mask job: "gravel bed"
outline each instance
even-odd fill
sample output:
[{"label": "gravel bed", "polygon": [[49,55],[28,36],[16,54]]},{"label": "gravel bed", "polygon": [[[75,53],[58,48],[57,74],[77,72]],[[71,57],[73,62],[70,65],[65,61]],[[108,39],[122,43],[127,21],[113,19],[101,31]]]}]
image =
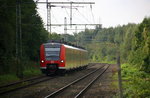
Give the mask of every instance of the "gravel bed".
[{"label": "gravel bed", "polygon": [[112,85],[113,80],[114,81],[112,77],[113,77],[114,73],[118,72],[117,71],[117,66],[112,64],[113,65],[110,65],[109,69],[104,73],[106,74],[102,74],[104,75],[96,81],[91,87],[84,95],[83,98],[92,98],[90,97],[99,98],[112,98],[117,94],[118,90],[118,88],[114,88]]},{"label": "gravel bed", "polygon": [[[82,80],[72,85],[65,90],[63,92],[56,96],[56,98],[60,96],[63,96],[65,98],[72,98],[76,96],[86,85],[92,81],[95,77],[99,75],[99,73],[101,73],[104,69],[104,67],[100,69],[94,73]],[[98,67],[96,69],[100,68],[102,66],[97,65],[97,66],[94,67]]]}]

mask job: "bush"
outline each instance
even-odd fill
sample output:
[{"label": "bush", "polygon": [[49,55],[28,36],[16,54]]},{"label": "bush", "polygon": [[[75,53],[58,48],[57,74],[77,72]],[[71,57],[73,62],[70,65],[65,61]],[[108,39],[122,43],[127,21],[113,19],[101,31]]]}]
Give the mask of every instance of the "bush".
[{"label": "bush", "polygon": [[24,78],[29,77],[35,76],[41,74],[41,71],[37,68],[27,68],[27,69],[23,71],[23,74]]},{"label": "bush", "polygon": [[128,97],[131,98],[129,97],[133,98],[131,97],[138,98],[146,98],[150,97],[150,78],[149,74],[148,74],[143,71],[137,70],[139,69],[135,67],[128,64],[123,64],[122,67],[122,74],[123,80],[127,80],[125,81],[123,81],[124,95],[124,97]]},{"label": "bush", "polygon": [[15,68],[13,73],[13,70],[10,74],[10,72],[8,73],[7,71],[7,74],[1,74],[0,77],[0,85],[3,85],[11,82],[20,80],[21,79],[28,78],[38,75],[42,74],[41,73],[40,69],[38,65],[39,63],[29,61],[25,60],[22,60],[25,62],[23,62],[19,64],[18,64],[16,68],[17,68],[15,71]]}]

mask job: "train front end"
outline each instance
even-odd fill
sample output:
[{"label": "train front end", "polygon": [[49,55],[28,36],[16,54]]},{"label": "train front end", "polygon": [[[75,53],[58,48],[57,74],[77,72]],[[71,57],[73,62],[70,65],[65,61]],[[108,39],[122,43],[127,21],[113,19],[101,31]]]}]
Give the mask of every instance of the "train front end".
[{"label": "train front end", "polygon": [[63,50],[65,50],[63,45],[59,43],[44,43],[46,44],[42,44],[40,48],[40,66],[42,73],[49,75],[49,74],[58,72],[59,71],[62,69],[63,71],[65,64],[65,60],[64,53],[65,51]]}]

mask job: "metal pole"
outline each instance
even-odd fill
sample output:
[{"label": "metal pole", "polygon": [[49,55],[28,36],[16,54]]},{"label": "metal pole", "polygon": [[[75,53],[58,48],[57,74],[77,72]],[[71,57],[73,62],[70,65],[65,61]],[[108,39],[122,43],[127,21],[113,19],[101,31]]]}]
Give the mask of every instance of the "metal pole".
[{"label": "metal pole", "polygon": [[16,59],[18,59],[18,3],[17,1],[16,8]]},{"label": "metal pole", "polygon": [[120,53],[118,53],[117,61],[118,69],[118,80],[119,90],[119,94],[120,98],[123,98],[122,85],[121,70],[120,59]]},{"label": "metal pole", "polygon": [[47,30],[51,35],[51,3],[47,3]]},{"label": "metal pole", "polygon": [[[46,3],[47,5],[47,31],[50,31],[51,34],[51,25],[52,27],[51,20],[51,7],[54,7],[50,5],[53,4],[70,4],[70,24],[69,24],[71,28],[72,26],[72,4],[96,4],[93,2],[50,2],[47,0],[46,1],[46,2],[35,2],[41,4],[45,4]],[[31,2],[27,2],[25,3],[29,3]],[[55,5],[55,7],[56,7],[56,6]]]},{"label": "metal pole", "polygon": [[20,59],[22,56],[22,35],[21,22],[21,5],[19,1],[19,27],[20,39]]},{"label": "metal pole", "polygon": [[47,5],[46,9],[47,7],[47,32],[48,30],[48,0],[46,0]]},{"label": "metal pole", "polygon": [[[52,4],[71,4],[69,3],[76,4],[95,4],[95,2],[36,2],[39,4],[51,3]],[[22,2],[27,4],[31,2]]]},{"label": "metal pole", "polygon": [[75,33],[77,33],[77,25],[75,28]]},{"label": "metal pole", "polygon": [[49,9],[50,13],[49,11],[50,15],[50,21],[49,19],[50,23],[50,33],[51,35],[51,4],[49,5],[50,7]]},{"label": "metal pole", "polygon": [[67,24],[66,26],[67,22],[67,18],[65,16],[64,21],[64,40],[67,41]]},{"label": "metal pole", "polygon": [[49,1],[47,0],[46,0],[47,4],[47,30],[50,34],[51,32],[51,12],[50,14],[51,4],[47,2]]},{"label": "metal pole", "polygon": [[72,2],[70,2],[70,27],[72,27]]}]

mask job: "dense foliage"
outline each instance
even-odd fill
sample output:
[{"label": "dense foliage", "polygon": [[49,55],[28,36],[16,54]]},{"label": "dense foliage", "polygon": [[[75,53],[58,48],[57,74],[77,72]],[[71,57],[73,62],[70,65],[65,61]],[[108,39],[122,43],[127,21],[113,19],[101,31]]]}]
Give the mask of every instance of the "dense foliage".
[{"label": "dense foliage", "polygon": [[[40,44],[47,41],[48,37],[48,32],[43,28],[43,24],[41,19],[39,15],[37,14],[37,10],[36,5],[33,0],[27,0],[24,2],[31,2],[27,4],[22,2],[20,3],[21,9],[20,7],[21,19],[21,25],[16,21],[19,21],[18,11],[18,4],[17,0],[0,0],[0,75],[5,74],[16,74],[17,76],[21,76],[21,75],[26,68],[26,66],[32,65],[29,63],[32,62],[37,62],[39,59],[39,50]],[[22,49],[20,44],[22,41]],[[20,27],[21,26],[21,34],[20,31]],[[22,53],[19,51],[22,50]],[[16,51],[18,51],[17,55],[16,52]],[[22,37],[20,40],[20,36]]]},{"label": "dense foliage", "polygon": [[124,97],[126,98],[130,97],[131,98],[149,98],[150,96],[150,75],[147,73],[143,71],[139,71],[139,69],[137,67],[129,65],[130,64],[123,64],[122,67],[122,73],[123,83],[123,87],[124,91],[123,89]]},{"label": "dense foliage", "polygon": [[126,62],[128,59],[128,52],[131,51],[132,47],[131,48],[132,44],[130,41],[133,39],[135,30],[136,30],[137,26],[136,24],[129,24],[127,25],[119,26],[112,28],[113,27],[107,28],[97,28],[93,30],[90,30],[86,29],[85,32],[81,32],[77,34],[75,34],[78,43],[80,43],[80,45],[84,45],[89,50],[90,56],[91,61],[104,62],[112,61],[116,61],[116,58],[117,54],[119,51],[120,49],[121,54],[122,62]]},{"label": "dense foliage", "polygon": [[97,28],[93,30],[89,30],[87,29],[83,32],[77,33],[79,34],[74,34],[77,43],[84,46],[89,50],[90,56],[91,61],[96,61],[100,62],[105,61],[116,61],[116,57],[118,53],[119,52],[120,52],[121,58],[121,62],[124,63],[129,63],[134,65],[138,67],[140,71],[141,70],[142,70],[146,72],[150,72],[150,18],[145,18],[141,24],[131,24],[131,23],[126,25],[114,27],[115,28],[109,27],[111,28]]},{"label": "dense foliage", "polygon": [[139,26],[136,32],[135,33],[135,37],[133,41],[132,53],[131,54],[130,62],[140,68],[140,70],[142,70],[146,72],[150,72],[150,18],[145,18],[141,24]]}]

